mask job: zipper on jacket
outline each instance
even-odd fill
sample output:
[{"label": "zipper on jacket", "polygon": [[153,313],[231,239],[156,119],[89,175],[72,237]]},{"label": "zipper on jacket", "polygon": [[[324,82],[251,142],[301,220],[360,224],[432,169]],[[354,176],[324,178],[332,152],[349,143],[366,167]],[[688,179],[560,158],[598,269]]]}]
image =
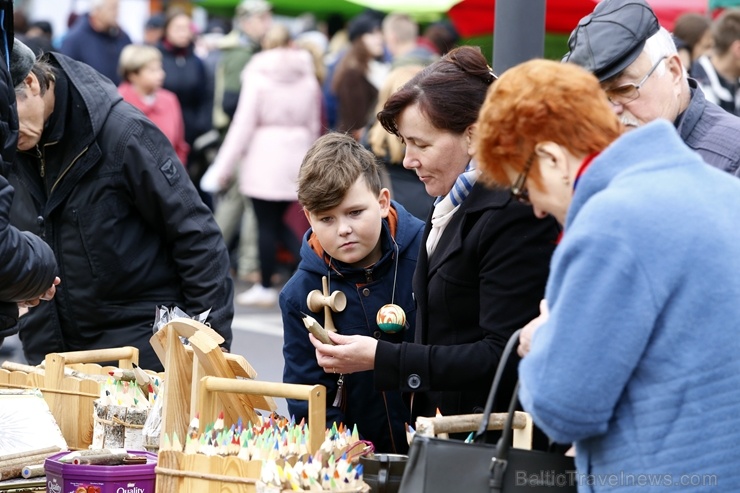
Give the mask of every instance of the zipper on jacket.
[{"label": "zipper on jacket", "polygon": [[78,154],[62,172],[57,179],[51,188],[50,193],[54,191],[54,190],[66,174],[72,167],[89,148],[89,146],[87,146]]},{"label": "zipper on jacket", "polygon": [[43,154],[38,144],[35,146],[36,152],[36,154],[39,161],[39,170],[41,178],[45,178],[45,159]]}]

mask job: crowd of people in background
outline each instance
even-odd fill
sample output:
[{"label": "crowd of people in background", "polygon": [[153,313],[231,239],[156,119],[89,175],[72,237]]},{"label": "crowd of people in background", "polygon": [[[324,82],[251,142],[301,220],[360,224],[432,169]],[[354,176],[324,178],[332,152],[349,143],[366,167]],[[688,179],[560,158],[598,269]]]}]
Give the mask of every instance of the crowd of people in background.
[{"label": "crowd of people in background", "polygon": [[[449,21],[432,23],[423,30],[411,16],[401,13],[383,14],[369,9],[343,23],[333,17],[319,22],[309,14],[295,18],[275,17],[267,0],[245,0],[237,5],[232,19],[213,18],[198,30],[188,10],[176,7],[152,14],[144,26],[142,42],[134,43],[117,22],[121,0],[93,0],[87,13],[75,16],[67,33],[54,37],[50,22],[36,21],[23,26],[17,36],[39,56],[54,50],[87,64],[118,85],[122,96],[152,120],[167,136],[204,202],[211,208],[231,253],[233,274],[254,287],[237,295],[236,302],[246,305],[273,306],[278,302],[275,286],[283,283],[298,264],[298,240],[307,223],[296,203],[295,191],[280,193],[278,183],[257,185],[254,176],[279,176],[265,171],[276,154],[292,148],[295,140],[288,135],[297,127],[310,128],[304,143],[294,149],[286,168],[292,170],[281,178],[287,190],[293,186],[302,154],[317,136],[331,130],[348,132],[385,161],[380,173],[395,198],[424,220],[432,205],[415,176],[401,165],[402,145],[379,141],[380,126],[375,125],[375,141],[368,139],[375,120],[374,115],[392,90],[397,76],[389,77],[392,68],[426,66],[454,47],[459,38]],[[285,77],[308,72],[321,91],[307,93],[280,82],[276,74],[267,77],[271,81],[257,91],[251,82],[267,68],[246,67],[279,55],[252,58],[262,51],[277,48],[285,54],[270,65],[285,67]],[[252,101],[284,101],[280,112],[266,104],[254,109]],[[239,133],[259,121],[264,129],[247,138]],[[275,25],[285,26],[278,47],[269,33]],[[248,99],[242,106],[240,124],[229,135],[233,120],[238,119],[238,101]],[[262,118],[266,110],[281,115],[277,122],[265,123]],[[281,97],[281,92],[295,97],[301,93],[306,102],[299,104]],[[305,106],[318,108],[308,113],[300,109]]]},{"label": "crowd of people in background", "polygon": [[[733,266],[738,238],[732,204],[738,200],[740,168],[740,9],[727,9],[715,19],[699,14],[684,14],[669,33],[645,0],[603,0],[573,28],[562,63],[536,59],[496,76],[478,47],[462,46],[451,24],[441,21],[422,28],[410,15],[366,10],[339,26],[308,17],[278,18],[268,0],[242,0],[228,23],[214,18],[198,32],[190,11],[176,7],[153,15],[145,24],[143,43],[134,43],[118,24],[119,0],[94,0],[59,41],[42,19],[29,24],[13,43],[7,20],[13,4],[0,0],[5,17],[0,55],[10,54],[0,80],[3,126],[0,183],[0,253],[21,261],[0,263],[0,323],[0,338],[18,322],[27,361],[38,364],[45,353],[131,344],[140,348],[142,367],[162,369],[149,343],[153,303],[177,305],[194,315],[209,311],[208,320],[230,346],[233,304],[281,308],[284,326],[285,382],[326,385],[328,420],[357,424],[382,452],[407,452],[402,423],[423,415],[480,413],[508,337],[523,326],[517,358],[507,362],[503,390],[511,396],[519,379],[521,403],[534,416],[536,448],[575,444],[578,472],[721,473],[726,481],[717,491],[737,490],[736,439],[737,337],[733,334],[740,286]],[[305,332],[306,294],[323,283],[343,293],[350,307],[334,317],[342,330],[327,344]],[[384,328],[376,317],[389,304],[406,314],[399,323]],[[305,418],[306,405],[289,401],[290,413]],[[233,293],[233,277],[252,284],[245,292]]]}]

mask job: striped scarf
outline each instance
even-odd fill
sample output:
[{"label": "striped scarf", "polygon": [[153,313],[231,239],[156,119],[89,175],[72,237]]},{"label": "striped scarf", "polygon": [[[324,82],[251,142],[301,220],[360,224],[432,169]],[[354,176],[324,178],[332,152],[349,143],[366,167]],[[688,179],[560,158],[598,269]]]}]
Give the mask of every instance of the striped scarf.
[{"label": "striped scarf", "polygon": [[474,161],[471,161],[467,166],[462,174],[459,175],[449,193],[445,197],[440,197],[436,200],[431,220],[431,229],[426,244],[427,253],[430,257],[435,249],[443,232],[457,210],[467,197],[475,184],[480,173],[476,168]]}]

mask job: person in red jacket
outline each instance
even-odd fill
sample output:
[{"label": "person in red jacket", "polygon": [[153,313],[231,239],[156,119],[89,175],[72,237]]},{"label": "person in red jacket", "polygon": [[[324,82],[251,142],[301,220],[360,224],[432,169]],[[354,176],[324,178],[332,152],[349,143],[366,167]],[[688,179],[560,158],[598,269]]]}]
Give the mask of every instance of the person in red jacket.
[{"label": "person in red jacket", "polygon": [[176,95],[162,87],[165,77],[165,73],[162,67],[162,53],[154,47],[143,45],[128,45],[124,49],[119,60],[119,72],[123,81],[117,88],[123,99],[140,110],[162,131],[172,144],[181,162],[186,164],[190,148],[185,139],[184,125],[181,107]]}]

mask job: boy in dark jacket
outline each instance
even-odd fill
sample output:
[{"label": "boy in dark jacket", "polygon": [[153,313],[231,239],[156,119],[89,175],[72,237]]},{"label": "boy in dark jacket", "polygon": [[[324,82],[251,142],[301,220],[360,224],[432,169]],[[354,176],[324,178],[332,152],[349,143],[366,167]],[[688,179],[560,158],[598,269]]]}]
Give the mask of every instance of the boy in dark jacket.
[{"label": "boy in dark jacket", "polygon": [[[346,295],[347,303],[343,311],[331,314],[338,333],[349,335],[366,335],[390,342],[413,341],[415,307],[411,286],[424,224],[405,210],[400,204],[391,201],[388,189],[381,187],[378,168],[373,155],[347,135],[332,132],[318,139],[305,156],[298,179],[298,196],[311,226],[303,238],[299,268],[279,295],[284,327],[284,383],[321,384],[327,388],[327,427],[334,422],[357,427],[362,438],[371,441],[379,452],[404,453],[408,450],[403,423],[409,421],[409,412],[398,391],[377,392],[374,388],[372,370],[343,375],[325,372],[317,363],[314,349],[302,319],[302,314],[310,314],[324,327],[325,323],[323,309],[314,314],[307,306],[307,296],[311,290],[322,290],[322,277],[327,277],[329,292],[340,291]],[[391,303],[399,306],[406,312],[406,323],[399,332],[386,332],[376,323],[379,308]],[[306,401],[288,400],[289,411],[298,420],[308,415]]]}]

